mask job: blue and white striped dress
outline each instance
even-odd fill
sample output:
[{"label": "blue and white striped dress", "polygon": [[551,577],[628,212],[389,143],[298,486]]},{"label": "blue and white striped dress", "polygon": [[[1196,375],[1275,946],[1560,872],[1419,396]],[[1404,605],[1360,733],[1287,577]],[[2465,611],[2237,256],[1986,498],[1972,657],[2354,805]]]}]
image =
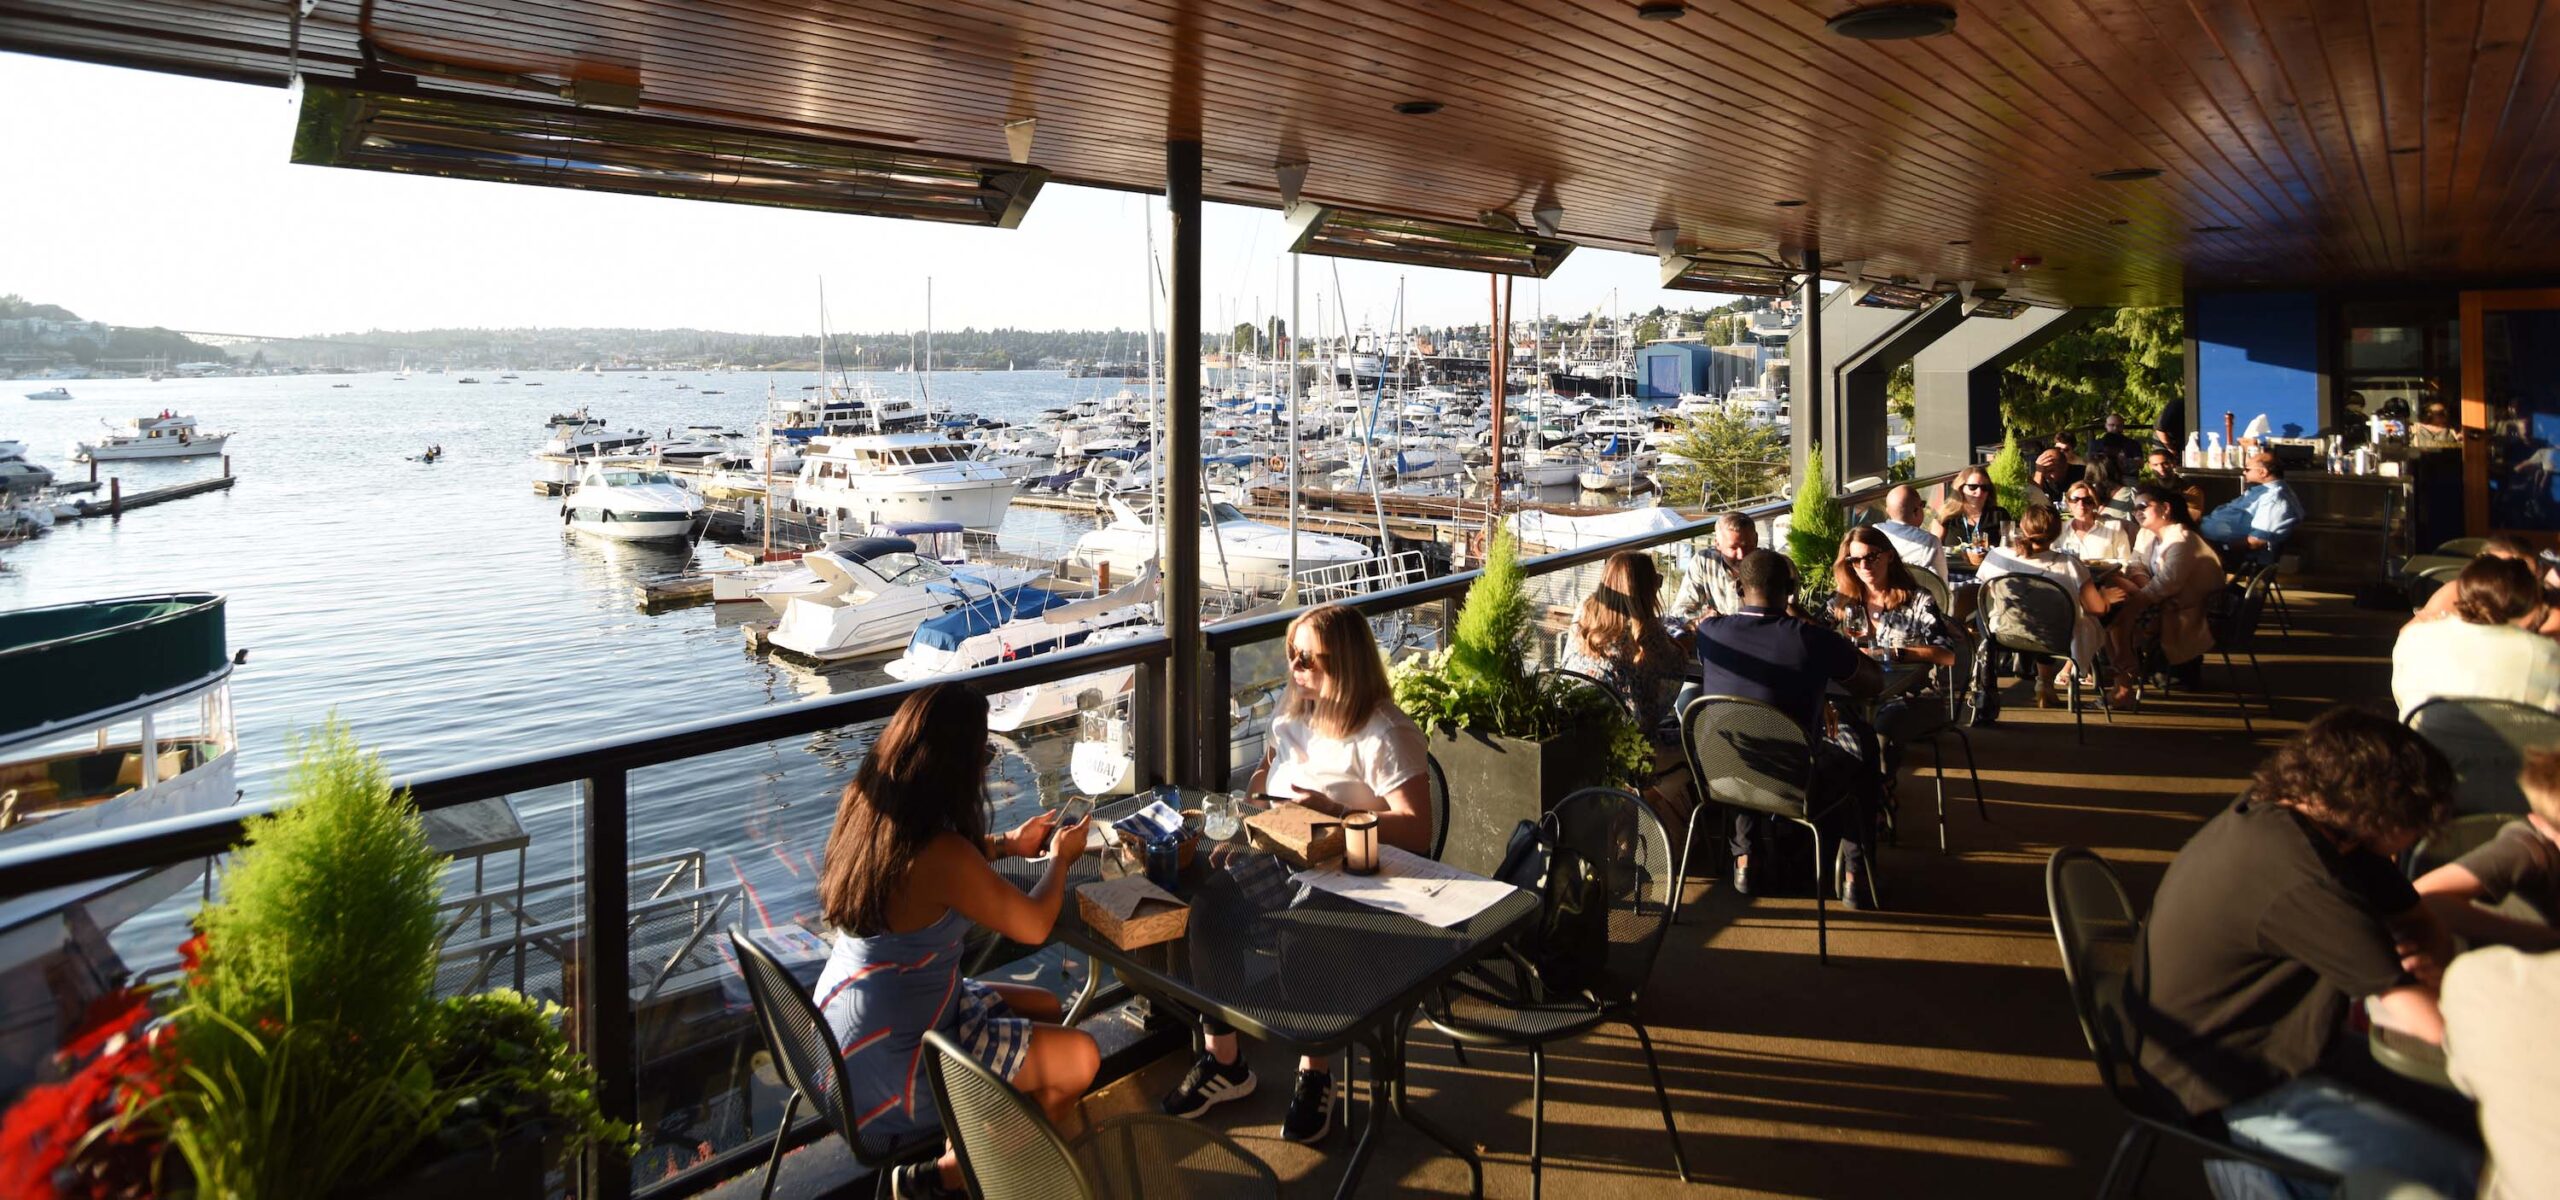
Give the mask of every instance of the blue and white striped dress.
[{"label": "blue and white striped dress", "polygon": [[955,909],[941,918],[918,931],[863,937],[838,930],[832,954],[814,989],[817,1002],[842,1050],[852,1091],[851,1111],[857,1128],[883,1140],[896,1140],[939,1124],[929,1085],[922,1080],[923,1035],[938,1028],[1004,1079],[1015,1078],[1028,1055],[1032,1022],[1014,1015],[992,988],[961,976],[964,936],[970,923]]}]

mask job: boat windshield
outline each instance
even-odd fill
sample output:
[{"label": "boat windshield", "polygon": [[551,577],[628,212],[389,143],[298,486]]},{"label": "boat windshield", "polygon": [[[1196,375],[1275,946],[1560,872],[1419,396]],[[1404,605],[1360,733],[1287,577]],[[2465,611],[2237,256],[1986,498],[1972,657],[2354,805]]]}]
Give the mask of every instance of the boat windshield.
[{"label": "boat windshield", "polygon": [[627,487],[648,484],[673,484],[673,478],[663,471],[613,470],[600,473],[600,478],[606,487]]},{"label": "boat windshield", "polygon": [[898,552],[881,555],[867,560],[866,566],[889,584],[921,585],[948,580],[953,572],[942,563],[912,553]]},{"label": "boat windshield", "polygon": [[1218,525],[1248,520],[1233,504],[1217,502],[1207,506],[1202,515],[1202,525]]}]

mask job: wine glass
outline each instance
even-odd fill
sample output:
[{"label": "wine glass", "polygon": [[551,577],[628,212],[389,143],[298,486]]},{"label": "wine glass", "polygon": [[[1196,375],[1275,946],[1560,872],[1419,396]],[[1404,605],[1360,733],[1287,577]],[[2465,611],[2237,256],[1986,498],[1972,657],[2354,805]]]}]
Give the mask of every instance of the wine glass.
[{"label": "wine glass", "polygon": [[1211,793],[1203,798],[1203,820],[1202,835],[1213,841],[1223,842],[1233,839],[1240,831],[1241,825],[1234,796],[1227,793]]}]

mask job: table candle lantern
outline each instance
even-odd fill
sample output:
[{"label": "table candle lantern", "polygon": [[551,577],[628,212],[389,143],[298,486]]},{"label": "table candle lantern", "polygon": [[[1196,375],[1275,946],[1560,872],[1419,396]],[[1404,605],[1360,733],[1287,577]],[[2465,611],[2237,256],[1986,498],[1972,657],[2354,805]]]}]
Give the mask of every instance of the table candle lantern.
[{"label": "table candle lantern", "polygon": [[1345,844],[1344,870],[1354,874],[1373,874],[1379,867],[1378,815],[1374,813],[1361,812],[1347,815],[1343,822]]}]

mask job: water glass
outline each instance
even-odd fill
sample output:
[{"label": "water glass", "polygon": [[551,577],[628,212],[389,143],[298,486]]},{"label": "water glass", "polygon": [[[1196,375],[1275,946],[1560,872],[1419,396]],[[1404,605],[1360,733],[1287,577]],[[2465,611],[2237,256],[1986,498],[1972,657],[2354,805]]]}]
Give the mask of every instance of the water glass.
[{"label": "water glass", "polygon": [[1203,836],[1213,841],[1223,842],[1231,840],[1240,832],[1241,824],[1234,796],[1226,793],[1211,793],[1203,797]]}]

